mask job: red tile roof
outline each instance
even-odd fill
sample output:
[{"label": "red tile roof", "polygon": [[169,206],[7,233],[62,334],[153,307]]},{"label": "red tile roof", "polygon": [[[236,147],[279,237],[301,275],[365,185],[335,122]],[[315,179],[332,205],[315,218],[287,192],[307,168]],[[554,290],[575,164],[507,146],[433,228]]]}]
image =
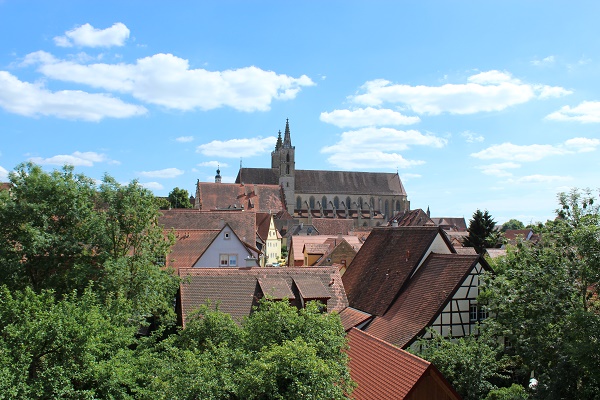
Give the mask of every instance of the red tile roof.
[{"label": "red tile roof", "polygon": [[176,241],[166,259],[166,266],[174,268],[176,270],[193,267],[200,257],[217,236],[221,229],[207,230],[202,230],[186,229],[184,230],[175,230]]},{"label": "red tile roof", "polygon": [[295,300],[294,304],[298,304],[301,297],[305,299],[327,299],[327,310],[339,312],[348,305],[346,296],[338,270],[334,267],[291,268],[198,268],[180,269],[179,274],[182,279],[180,291],[182,318],[184,325],[189,314],[200,306],[210,301],[214,306],[218,304],[221,311],[231,314],[234,319],[239,322],[252,311],[252,307],[257,304],[257,299],[263,296],[265,288],[274,298],[284,298],[285,294],[291,292]]},{"label": "red tile roof", "polygon": [[350,219],[342,219],[320,218],[312,218],[312,225],[316,228],[319,233],[323,235],[338,235],[336,234],[348,235],[350,231],[352,231],[354,227],[354,221]]},{"label": "red tile roof", "polygon": [[236,210],[222,211],[205,211],[193,209],[173,209],[171,210],[161,210],[162,215],[159,218],[159,223],[167,229],[173,228],[178,230],[183,229],[221,229],[225,223],[228,223],[242,241],[253,244],[256,239],[256,213],[249,211]]},{"label": "red tile roof", "polygon": [[370,334],[403,348],[408,346],[420,335],[424,332],[426,327],[430,325],[441,312],[470,272],[478,262],[485,262],[477,255],[439,254],[432,253],[409,281],[389,309],[384,315],[376,317],[366,330]]},{"label": "red tile roof", "polygon": [[199,203],[199,209],[206,210],[241,209],[260,212],[277,212],[284,209],[283,196],[280,185],[249,184],[233,184],[217,183],[197,182],[197,197],[196,202]]},{"label": "red tile roof", "polygon": [[347,307],[339,313],[341,321],[345,331],[349,331],[351,328],[356,327],[372,318],[372,315],[350,307]]},{"label": "red tile roof", "polygon": [[[437,395],[435,399],[460,399],[460,397],[432,364],[422,359],[358,329],[352,328],[347,336],[349,343],[349,350],[348,348],[350,376],[358,384],[352,394],[352,398],[358,400],[382,400],[415,398],[411,396],[417,392]],[[420,398],[430,398],[421,396]]]},{"label": "red tile roof", "polygon": [[271,214],[267,213],[257,212],[256,215],[256,219],[257,233],[260,238],[264,241],[266,241],[268,237],[269,227],[270,229]]},{"label": "red tile roof", "polygon": [[396,215],[390,220],[389,225],[394,225],[394,222],[398,226],[435,226],[434,222],[432,221],[422,209],[418,209],[404,212],[402,212]]},{"label": "red tile roof", "polygon": [[[346,289],[350,306],[374,315],[383,315],[391,305],[405,283],[414,271],[437,236],[441,234],[441,238],[446,238],[438,227],[388,227],[384,228],[374,228],[362,247],[346,270],[343,276],[344,285]],[[448,241],[447,246],[451,247]]]}]

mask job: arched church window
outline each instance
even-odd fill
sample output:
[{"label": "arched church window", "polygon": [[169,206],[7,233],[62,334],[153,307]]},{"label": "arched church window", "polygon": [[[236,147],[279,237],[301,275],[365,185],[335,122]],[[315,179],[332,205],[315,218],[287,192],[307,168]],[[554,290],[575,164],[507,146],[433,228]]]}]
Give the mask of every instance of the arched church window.
[{"label": "arched church window", "polygon": [[315,198],[314,196],[310,196],[309,201],[309,205],[311,209],[314,209],[315,207]]},{"label": "arched church window", "polygon": [[301,209],[302,207],[302,200],[300,196],[297,196],[296,201],[296,209]]},{"label": "arched church window", "polygon": [[353,208],[352,207],[352,205],[350,196],[346,197],[346,207],[349,209]]},{"label": "arched church window", "polygon": [[370,205],[373,209],[375,206],[375,200],[372,196],[370,199]]},{"label": "arched church window", "polygon": [[389,212],[389,202],[387,199],[385,202],[385,213],[386,217],[390,217]]},{"label": "arched church window", "polygon": [[290,167],[288,164],[286,167],[286,174],[290,174]]},{"label": "arched church window", "polygon": [[358,207],[362,209],[363,205],[363,201],[362,197],[359,197],[357,201]]},{"label": "arched church window", "polygon": [[288,152],[286,155],[286,162],[288,162],[289,164],[290,160],[290,156]]},{"label": "arched church window", "polygon": [[328,206],[327,201],[327,197],[325,196],[323,196],[321,200],[321,202],[323,209],[327,209]]},{"label": "arched church window", "polygon": [[402,202],[398,201],[396,203],[396,211],[401,211],[401,203]]},{"label": "arched church window", "polygon": [[339,207],[339,200],[338,196],[335,196],[333,202],[335,208],[338,209]]}]

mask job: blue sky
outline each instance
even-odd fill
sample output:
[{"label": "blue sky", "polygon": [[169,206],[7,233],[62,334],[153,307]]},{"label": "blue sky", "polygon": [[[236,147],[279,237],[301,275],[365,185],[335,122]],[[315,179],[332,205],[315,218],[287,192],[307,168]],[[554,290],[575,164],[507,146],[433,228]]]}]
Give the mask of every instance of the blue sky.
[{"label": "blue sky", "polygon": [[233,182],[241,161],[245,167],[268,167],[277,134],[289,117],[297,169],[313,169],[399,172],[413,208],[431,209],[432,216],[470,217],[476,209],[487,209],[499,223],[514,217],[526,223],[553,218],[557,193],[573,187],[599,188],[600,120],[600,2],[594,1],[364,1],[285,2],[279,1],[163,2],[141,1],[54,1],[0,0],[0,182],[19,163],[30,160],[50,170],[70,162],[78,171],[99,180],[106,172],[125,184],[135,178],[159,196],[178,186],[193,194],[196,180],[213,182],[217,163],[225,182]]}]

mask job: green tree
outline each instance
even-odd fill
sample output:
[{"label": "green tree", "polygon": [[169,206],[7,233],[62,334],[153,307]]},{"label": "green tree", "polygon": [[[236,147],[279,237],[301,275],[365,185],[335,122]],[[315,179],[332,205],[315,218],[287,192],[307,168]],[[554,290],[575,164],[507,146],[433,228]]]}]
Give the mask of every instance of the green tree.
[{"label": "green tree", "polygon": [[168,200],[172,208],[186,208],[188,209],[193,207],[190,201],[190,196],[187,190],[176,187],[168,194]]},{"label": "green tree", "polygon": [[525,229],[525,225],[520,221],[516,219],[510,219],[509,221],[505,222],[502,226],[500,230],[501,232],[505,232],[508,230],[518,230]]},{"label": "green tree", "polygon": [[597,357],[589,357],[600,352],[597,338],[600,334],[600,319],[596,289],[600,275],[600,213],[594,197],[590,191],[573,190],[559,195],[559,207],[556,220],[547,222],[541,235],[541,241],[535,245],[522,241],[508,248],[507,256],[493,261],[494,275],[488,277],[482,296],[495,317],[490,319],[489,325],[497,335],[506,337],[511,345],[509,352],[520,364],[521,375],[516,382],[523,384],[532,370],[538,382],[537,388],[531,395],[536,398],[562,398],[585,399],[595,398],[600,390],[600,363]]},{"label": "green tree", "polygon": [[486,248],[495,247],[499,242],[499,234],[496,230],[496,223],[486,209],[484,212],[478,209],[474,213],[472,218],[469,222],[468,235],[463,241],[464,246],[469,247],[474,247],[478,253],[482,253]]}]

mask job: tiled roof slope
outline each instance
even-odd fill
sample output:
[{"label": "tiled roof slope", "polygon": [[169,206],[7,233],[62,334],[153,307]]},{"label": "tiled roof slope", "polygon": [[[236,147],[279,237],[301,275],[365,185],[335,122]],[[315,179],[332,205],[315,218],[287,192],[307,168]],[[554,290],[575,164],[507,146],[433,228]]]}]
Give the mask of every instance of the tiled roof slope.
[{"label": "tiled roof slope", "polygon": [[354,221],[351,219],[342,219],[320,218],[313,218],[312,221],[313,226],[317,229],[320,234],[325,235],[335,235],[337,234],[348,235],[350,231],[352,231],[354,227]]},{"label": "tiled roof slope", "polygon": [[[346,296],[339,273],[335,267],[301,268],[192,268],[178,271],[182,280],[180,291],[182,318],[184,326],[190,312],[209,301],[214,305],[218,304],[221,311],[228,313],[238,322],[251,313],[252,307],[263,294],[263,289],[271,287],[273,292],[267,293],[276,298],[281,296],[289,291],[293,293],[297,302],[302,294],[308,298],[327,298],[327,312],[341,311],[348,305]],[[284,281],[287,289],[282,286]]]},{"label": "tiled roof slope", "polygon": [[387,228],[374,228],[361,248],[343,275],[344,285],[346,289],[350,306],[375,315],[383,315],[390,306],[404,284],[413,272],[440,231],[438,227],[399,227]]},{"label": "tiled roof slope", "polygon": [[[304,170],[295,170],[295,189],[297,193],[350,194],[395,195],[407,195],[403,185],[397,173],[379,173],[344,171]],[[241,168],[236,179],[236,184],[241,182],[248,183],[274,185],[279,185],[278,169],[264,168]]]},{"label": "tiled roof slope", "polygon": [[241,209],[258,212],[278,212],[284,208],[281,189],[278,184],[273,185],[259,184],[233,184],[217,183],[197,182],[197,201],[201,210],[208,210]]},{"label": "tiled roof slope", "polygon": [[365,172],[343,171],[305,170],[296,170],[295,177],[295,191],[301,193],[345,194],[395,195],[406,195],[406,192],[397,173],[375,173]]},{"label": "tiled roof slope", "polygon": [[399,226],[435,226],[435,224],[427,215],[422,209],[417,209],[401,213],[396,215],[390,220],[389,225],[391,225],[395,222]]},{"label": "tiled roof slope", "polygon": [[441,400],[460,399],[460,397],[431,363],[357,329],[353,328],[347,335],[349,346],[348,353],[351,378],[358,384],[351,397],[356,400],[420,399],[433,398]]},{"label": "tiled roof slope", "polygon": [[471,270],[481,258],[477,255],[439,254],[432,253],[411,279],[398,298],[384,315],[376,317],[366,329],[368,333],[400,347],[405,348],[432,323],[452,297]]},{"label": "tiled roof slope", "polygon": [[351,328],[356,327],[372,318],[372,315],[355,309],[351,307],[347,307],[339,313],[342,324],[346,332],[350,330]]},{"label": "tiled roof slope", "polygon": [[189,268],[193,267],[200,257],[217,236],[221,229],[207,230],[201,230],[187,229],[185,230],[175,230],[176,242],[171,248],[171,252],[166,257],[166,266],[178,270],[184,268]]},{"label": "tiled roof slope", "polygon": [[159,218],[159,222],[164,228],[168,229],[173,228],[178,230],[183,229],[221,229],[225,223],[229,224],[241,240],[250,243],[255,243],[256,229],[256,216],[254,212],[237,210],[225,211],[206,211],[194,209],[172,209],[170,210],[161,210],[162,215]]},{"label": "tiled roof slope", "polygon": [[269,227],[270,229],[271,214],[267,213],[257,212],[256,215],[256,219],[257,233],[260,238],[264,241],[266,241],[268,237]]},{"label": "tiled roof slope", "polygon": [[467,226],[464,217],[431,217],[432,220],[436,225],[441,227],[446,230],[463,231],[467,231]]},{"label": "tiled roof slope", "polygon": [[324,244],[330,239],[334,241],[333,243],[334,247],[342,239],[346,240],[351,246],[357,250],[363,245],[356,236],[345,235],[340,238],[339,235],[335,236],[321,235],[315,235],[309,236],[300,235],[291,237],[291,246],[295,261],[304,260],[303,251],[306,244]]}]

